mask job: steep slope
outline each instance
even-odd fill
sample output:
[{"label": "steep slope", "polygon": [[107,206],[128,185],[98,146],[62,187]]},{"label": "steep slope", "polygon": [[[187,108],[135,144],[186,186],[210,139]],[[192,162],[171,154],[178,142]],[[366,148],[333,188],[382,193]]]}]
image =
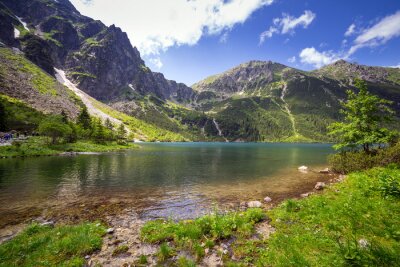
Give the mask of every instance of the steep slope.
[{"label": "steep slope", "polygon": [[[22,51],[26,57],[51,75],[55,76],[54,68],[64,71],[67,79],[77,86],[83,92],[132,116],[137,116],[140,120],[152,125],[161,132],[165,131],[178,133],[179,139],[206,139],[212,136],[215,129],[205,130],[208,119],[203,117],[200,112],[191,111],[182,107],[178,112],[175,103],[189,106],[194,97],[195,91],[183,84],[168,80],[160,73],[153,73],[145,64],[136,48],[132,46],[126,34],[114,25],[107,27],[103,23],[81,15],[68,0],[0,0],[0,15],[2,19],[0,41],[9,46]],[[140,112],[130,107],[143,106],[144,112]]]},{"label": "steep slope", "polygon": [[352,83],[356,77],[366,80],[370,91],[380,97],[394,101],[393,107],[400,118],[400,70],[392,68],[371,67],[340,61],[311,72],[302,71],[288,67],[278,63],[257,61],[250,61],[223,73],[209,77],[193,85],[193,88],[199,92],[196,99],[198,109],[204,110],[211,114],[218,120],[222,133],[231,140],[284,141],[330,141],[326,128],[330,123],[341,119],[340,108],[340,102],[346,99],[346,89],[355,90]]},{"label": "steep slope", "polygon": [[0,49],[0,93],[22,101],[37,110],[46,114],[56,113],[59,114],[63,109],[71,118],[75,118],[78,114],[82,104],[78,98],[69,90],[61,84],[57,83],[53,77],[46,73],[40,68],[27,59],[19,52],[4,47]]},{"label": "steep slope", "polygon": [[[44,51],[37,50],[47,50],[46,54],[50,59],[49,64],[66,71],[67,77],[72,79],[82,90],[99,100],[109,100],[120,95],[123,89],[132,88],[144,95],[151,93],[162,99],[177,101],[190,98],[193,93],[192,89],[184,85],[165,79],[162,74],[152,72],[145,64],[136,48],[132,46],[126,33],[114,25],[107,27],[103,23],[81,15],[68,0],[0,0],[0,7],[4,31],[0,37],[2,41],[8,45],[20,47],[25,52],[33,54],[32,60],[44,69],[40,60],[33,60],[36,55]],[[21,34],[16,36],[13,29],[21,29],[22,23],[18,18],[23,18],[27,26]],[[46,49],[38,49],[38,46],[43,47],[47,46]],[[42,44],[35,44],[41,40]]]},{"label": "steep slope", "polygon": [[63,110],[71,119],[75,119],[83,106],[86,105],[92,116],[102,119],[103,121],[108,118],[115,124],[124,123],[133,138],[141,140],[156,141],[181,141],[192,140],[195,138],[186,132],[183,135],[159,128],[143,121],[119,112],[87,95],[66,78],[63,71],[56,69],[57,80],[25,57],[20,51],[2,47],[0,50],[0,101],[5,108],[7,114],[6,119],[7,130],[34,130],[43,118],[48,114],[60,114]]}]

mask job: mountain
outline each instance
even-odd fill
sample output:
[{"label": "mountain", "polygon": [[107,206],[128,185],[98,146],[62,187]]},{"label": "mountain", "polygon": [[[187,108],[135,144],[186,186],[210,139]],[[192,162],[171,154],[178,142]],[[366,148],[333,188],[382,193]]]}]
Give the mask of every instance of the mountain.
[{"label": "mountain", "polygon": [[189,87],[184,84],[166,79],[163,74],[151,71],[145,64],[138,51],[131,43],[126,33],[114,25],[109,26],[80,14],[68,0],[0,0],[0,39],[1,45],[0,94],[21,101],[34,110],[45,114],[66,111],[70,117],[74,118],[82,105],[92,107],[92,115],[104,118],[109,116],[129,126],[135,137],[143,140],[266,141],[333,141],[327,134],[326,128],[330,123],[341,119],[340,104],[346,97],[346,89],[353,89],[354,78],[362,78],[366,80],[371,91],[379,96],[395,101],[394,108],[399,116],[400,102],[400,76],[399,69],[366,66],[340,61],[314,71],[307,72],[269,61],[250,61],[225,72],[207,78]]},{"label": "mountain", "polygon": [[341,120],[341,115],[339,111],[341,102],[346,99],[346,89],[355,90],[352,83],[356,77],[366,80],[369,89],[372,93],[394,102],[393,107],[400,118],[400,69],[396,68],[373,67],[360,65],[341,60],[314,71],[307,72],[269,61],[252,61],[242,64],[223,73],[209,77],[193,85],[193,88],[199,92],[197,102],[200,108],[214,114],[225,137],[229,139],[268,141],[308,141],[312,140],[325,141],[333,141],[327,134],[327,126],[334,121]]},{"label": "mountain", "polygon": [[[68,0],[0,0],[0,40],[5,47],[12,48],[51,76],[55,77],[55,68],[65,72],[67,78],[81,90],[88,95],[109,105],[150,125],[161,132],[174,132],[181,136],[178,140],[202,140],[212,136],[212,131],[208,134],[206,125],[212,121],[207,118],[200,112],[187,110],[184,106],[190,104],[196,92],[188,86],[167,79],[160,73],[152,72],[145,64],[136,48],[132,46],[126,34],[119,28],[113,25],[107,27],[103,23],[81,15]],[[24,86],[14,91],[24,95]],[[2,87],[1,93],[9,95],[9,91]],[[140,110],[133,109],[140,105]],[[177,104],[181,107],[177,111]]]}]

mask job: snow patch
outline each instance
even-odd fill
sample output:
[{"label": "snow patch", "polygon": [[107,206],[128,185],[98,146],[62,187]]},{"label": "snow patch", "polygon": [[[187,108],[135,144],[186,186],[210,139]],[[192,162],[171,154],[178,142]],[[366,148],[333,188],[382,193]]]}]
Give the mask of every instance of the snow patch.
[{"label": "snow patch", "polygon": [[16,28],[14,28],[14,38],[19,38],[20,36],[20,31]]},{"label": "snow patch", "polygon": [[[123,123],[119,120],[105,113],[93,105],[92,100],[95,101],[90,96],[78,88],[67,78],[64,71],[55,68],[56,74],[56,78],[59,82],[67,87],[75,93],[82,101],[86,106],[90,115],[97,117],[104,121],[108,119],[114,124],[121,124]],[[128,131],[129,133],[129,128]]]},{"label": "snow patch", "polygon": [[27,28],[27,23],[26,23],[22,20],[23,19],[17,16],[16,17],[18,20],[28,32],[29,30],[28,26]]},{"label": "snow patch", "polygon": [[136,90],[133,86],[132,84],[127,85],[134,91],[136,91]]}]

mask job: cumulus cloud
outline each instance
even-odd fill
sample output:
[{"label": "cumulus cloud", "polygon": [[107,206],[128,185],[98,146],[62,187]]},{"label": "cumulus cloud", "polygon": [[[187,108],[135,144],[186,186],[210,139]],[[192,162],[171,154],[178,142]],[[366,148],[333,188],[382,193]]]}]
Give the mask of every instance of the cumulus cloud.
[{"label": "cumulus cloud", "polygon": [[288,61],[290,63],[295,63],[296,61],[296,56],[295,56],[288,58],[287,62]]},{"label": "cumulus cloud", "polygon": [[332,63],[336,61],[341,58],[338,55],[331,51],[326,51],[320,52],[313,47],[309,47],[302,50],[299,55],[301,63],[309,64],[319,68],[325,65]]},{"label": "cumulus cloud", "polygon": [[306,10],[302,15],[297,18],[284,13],[281,18],[273,18],[273,26],[270,26],[270,28],[260,34],[260,44],[262,44],[267,38],[271,38],[274,34],[293,34],[295,28],[300,27],[307,28],[310,23],[316,18],[316,14],[309,10]]},{"label": "cumulus cloud", "polygon": [[[305,48],[300,52],[299,56],[302,63],[313,65],[315,67],[320,67],[324,65],[332,63],[340,59],[348,60],[356,51],[364,47],[375,47],[384,44],[393,38],[400,36],[400,11],[395,12],[397,13],[385,17],[370,27],[365,29],[359,33],[351,43],[346,39],[342,41],[342,50],[348,45],[351,47],[347,50],[343,50],[338,52],[328,51],[324,51],[320,52],[313,47],[309,47]],[[352,23],[344,35],[354,35],[355,27],[352,27]],[[397,65],[392,67],[398,67]]]},{"label": "cumulus cloud", "polygon": [[394,68],[400,68],[400,62],[398,65],[393,66],[389,66],[387,67]]},{"label": "cumulus cloud", "polygon": [[361,34],[357,36],[353,43],[353,45],[348,52],[348,57],[354,53],[359,49],[365,47],[373,47],[378,46],[384,44],[391,39],[400,36],[400,11],[397,11],[395,14],[387,16],[371,27],[366,29],[361,32]]},{"label": "cumulus cloud", "polygon": [[193,0],[189,1],[185,0],[171,0],[167,1],[153,0],[132,0],[128,1],[124,0],[91,0],[89,5],[86,0],[71,0],[78,10],[84,14],[103,21],[108,25],[115,24],[127,32],[130,39],[143,55],[156,55],[165,50],[173,46],[188,45],[194,45],[200,40],[202,36],[209,34],[214,35],[230,29],[236,25],[244,22],[250,17],[253,12],[262,7],[272,4],[274,0]]},{"label": "cumulus cloud", "polygon": [[227,31],[225,32],[220,36],[219,41],[221,43],[226,43],[228,40],[229,36],[229,32]]},{"label": "cumulus cloud", "polygon": [[346,31],[344,35],[347,37],[348,37],[354,34],[355,32],[356,25],[354,23],[350,25]]},{"label": "cumulus cloud", "polygon": [[151,58],[150,57],[149,62],[157,68],[160,69],[162,68],[163,64],[161,61],[161,59],[157,57],[152,57],[154,58]]}]

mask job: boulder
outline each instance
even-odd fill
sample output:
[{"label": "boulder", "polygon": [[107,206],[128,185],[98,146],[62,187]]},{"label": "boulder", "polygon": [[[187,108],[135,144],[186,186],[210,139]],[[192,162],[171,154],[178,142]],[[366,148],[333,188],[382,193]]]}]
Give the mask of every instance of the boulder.
[{"label": "boulder", "polygon": [[319,171],[319,173],[328,174],[330,172],[329,168],[325,168],[325,169]]},{"label": "boulder", "polygon": [[272,201],[272,198],[271,198],[268,196],[264,198],[264,202],[268,203]]},{"label": "boulder", "polygon": [[251,201],[247,203],[247,207],[252,208],[258,208],[262,206],[262,203],[259,201]]},{"label": "boulder", "polygon": [[326,186],[327,185],[323,182],[317,182],[317,183],[314,188],[317,190],[321,190],[325,188]]}]

